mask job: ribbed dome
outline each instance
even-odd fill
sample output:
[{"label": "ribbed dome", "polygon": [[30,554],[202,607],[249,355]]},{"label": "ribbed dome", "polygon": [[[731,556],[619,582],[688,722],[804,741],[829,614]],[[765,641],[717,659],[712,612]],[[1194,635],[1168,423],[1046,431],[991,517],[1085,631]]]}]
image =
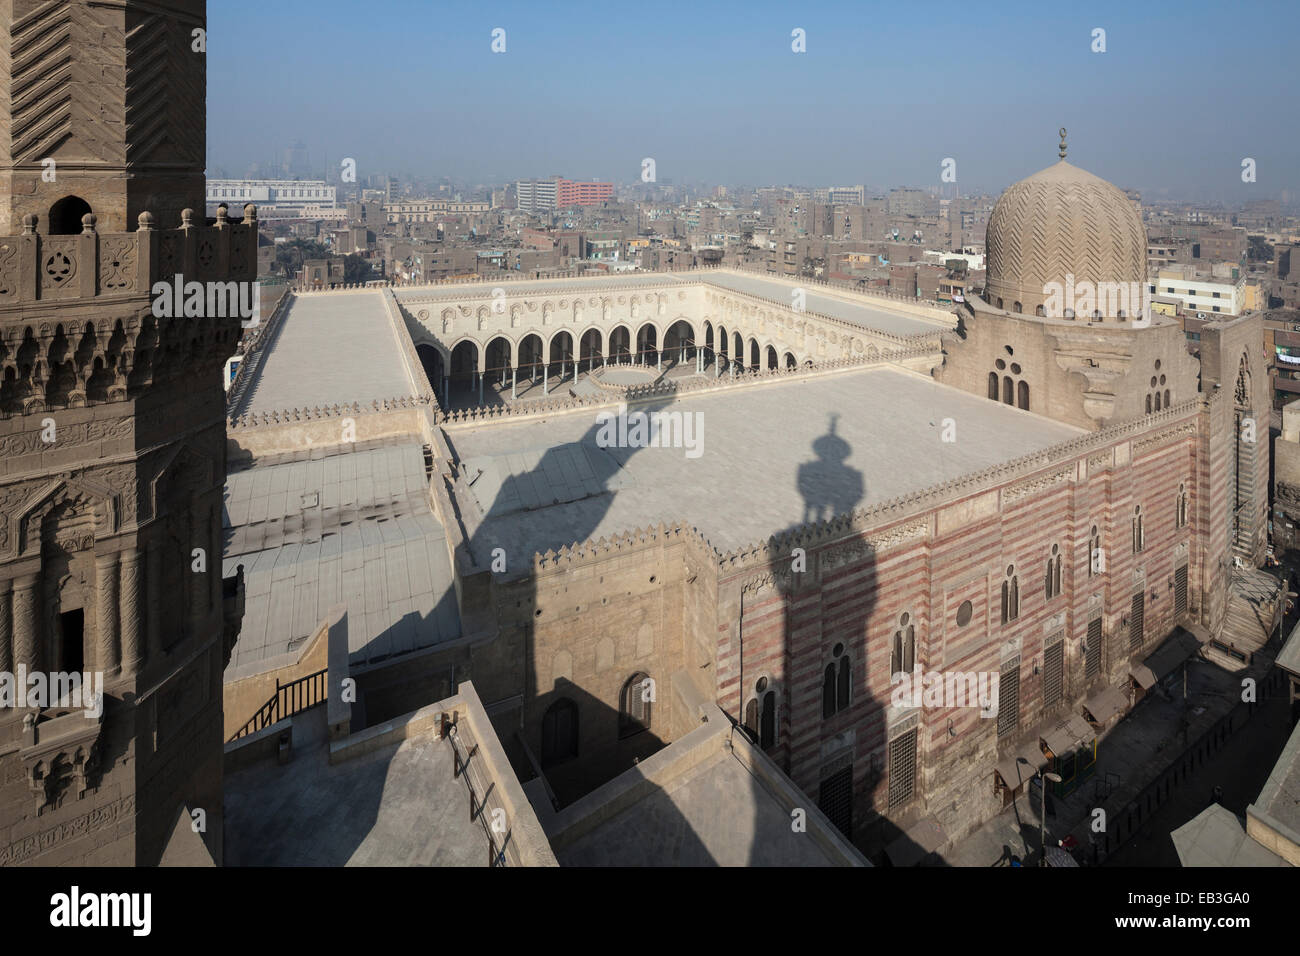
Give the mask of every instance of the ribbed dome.
[{"label": "ribbed dome", "polygon": [[[1031,315],[1048,297],[1044,287],[1053,282],[1066,286],[1066,275],[1072,275],[1074,283],[1146,283],[1146,232],[1136,206],[1117,187],[1063,160],[1009,187],[998,200],[990,216],[986,237],[987,271],[985,301],[1011,312],[1018,301],[1022,312]],[[1104,314],[1108,311],[1104,304],[1097,305]]]}]

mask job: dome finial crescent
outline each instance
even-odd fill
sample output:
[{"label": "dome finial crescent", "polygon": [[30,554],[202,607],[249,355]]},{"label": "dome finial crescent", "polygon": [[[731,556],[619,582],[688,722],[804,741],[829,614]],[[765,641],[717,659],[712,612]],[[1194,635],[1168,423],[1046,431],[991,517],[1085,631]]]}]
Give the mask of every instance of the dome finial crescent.
[{"label": "dome finial crescent", "polygon": [[1066,135],[1067,131],[1065,127],[1061,127],[1059,131],[1060,137],[1059,155],[1060,159],[1064,160],[1067,152]]}]

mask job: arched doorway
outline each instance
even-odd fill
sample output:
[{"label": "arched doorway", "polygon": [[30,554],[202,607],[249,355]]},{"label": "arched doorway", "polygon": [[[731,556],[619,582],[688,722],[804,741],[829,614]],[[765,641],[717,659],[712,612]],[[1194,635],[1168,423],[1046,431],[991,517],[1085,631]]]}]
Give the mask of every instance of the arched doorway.
[{"label": "arched doorway", "polygon": [[51,205],[48,216],[47,231],[49,235],[71,235],[80,234],[83,230],[82,216],[92,212],[90,205],[79,196],[71,195],[62,198]]},{"label": "arched doorway", "polygon": [[424,372],[431,388],[445,407],[446,399],[443,380],[444,372],[444,362],[441,352],[434,346],[426,343],[416,346],[417,355],[420,359]]},{"label": "arched doorway", "polygon": [[637,334],[637,361],[643,364],[657,364],[659,360],[658,339],[658,332],[654,325],[647,323],[641,327]]},{"label": "arched doorway", "polygon": [[450,407],[461,405],[474,405],[481,401],[481,391],[478,373],[479,351],[477,343],[471,340],[465,340],[455,346],[451,354],[450,362],[448,394]]},{"label": "arched doorway", "polygon": [[496,336],[488,342],[485,352],[485,373],[490,383],[509,386],[511,373],[511,359],[512,345],[509,340],[501,336]]},{"label": "arched doorway", "polygon": [[607,351],[609,360],[615,363],[624,363],[633,361],[631,350],[631,336],[629,328],[621,325],[616,327],[609,333],[609,343]]},{"label": "arched doorway", "polygon": [[664,335],[664,356],[673,366],[683,365],[689,360],[694,358],[696,353],[693,329],[686,320],[678,320],[671,325]]},{"label": "arched doorway", "polygon": [[574,373],[573,335],[567,331],[559,331],[551,338],[549,348],[549,362],[551,369],[557,376],[557,381],[563,381],[566,377]]},{"label": "arched doorway", "polygon": [[580,339],[579,348],[579,356],[580,364],[589,372],[603,362],[602,341],[601,330],[592,328],[584,332]]}]

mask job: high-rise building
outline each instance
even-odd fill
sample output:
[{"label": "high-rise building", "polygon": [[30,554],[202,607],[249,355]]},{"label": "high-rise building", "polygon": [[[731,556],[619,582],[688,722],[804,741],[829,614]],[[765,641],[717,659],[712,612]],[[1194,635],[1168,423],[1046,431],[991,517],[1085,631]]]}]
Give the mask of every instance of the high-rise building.
[{"label": "high-rise building", "polygon": [[530,181],[519,181],[516,185],[516,195],[517,207],[522,211],[533,213],[543,210],[552,210],[556,208],[558,192],[558,180],[534,180]]},{"label": "high-rise building", "polygon": [[598,204],[613,197],[613,184],[606,182],[579,182],[560,179],[557,183],[557,208],[567,208],[573,206]]}]

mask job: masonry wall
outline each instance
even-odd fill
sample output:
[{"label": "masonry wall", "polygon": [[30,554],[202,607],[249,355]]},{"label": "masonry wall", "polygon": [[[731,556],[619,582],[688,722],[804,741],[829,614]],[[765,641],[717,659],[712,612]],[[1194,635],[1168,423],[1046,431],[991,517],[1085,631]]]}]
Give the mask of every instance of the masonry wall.
[{"label": "masonry wall", "polygon": [[[958,838],[1000,810],[993,768],[1042,721],[1068,713],[1106,684],[1128,688],[1128,666],[1150,655],[1175,626],[1173,572],[1181,563],[1189,566],[1188,621],[1206,606],[1199,575],[1206,532],[1194,504],[1200,414],[1194,406],[1145,433],[1064,459],[1041,472],[915,514],[899,523],[821,544],[809,541],[806,572],[794,572],[789,550],[773,551],[765,567],[736,574],[723,570],[719,587],[719,704],[740,721],[760,679],[779,691],[778,739],[768,752],[814,800],[823,780],[847,765],[852,765],[854,835],[859,845],[878,850],[922,816],[934,815],[949,837]],[[997,673],[1005,661],[1019,657],[1019,730],[998,740],[996,719],[975,707],[923,706],[915,713],[890,707],[892,638],[905,612],[916,631],[919,670]],[[913,799],[890,809],[888,742],[914,719],[918,728],[917,786]],[[822,676],[841,642],[852,662],[851,706],[823,719]],[[1048,707],[1044,698],[1044,649],[1059,636],[1063,644],[1062,700]],[[1084,650],[1089,621],[1102,618],[1104,639],[1100,676],[1086,680]],[[1004,625],[1001,620],[1001,588],[1010,567],[1019,587],[1019,616]],[[1127,626],[1133,593],[1145,594],[1144,640],[1132,647]],[[1047,598],[1046,563],[1055,544],[1062,558],[1061,593]],[[1095,524],[1101,536],[1106,570],[1091,574],[1090,532]],[[1135,506],[1142,506],[1143,548],[1133,553],[1132,520]],[[1176,526],[1180,486],[1189,495],[1188,525]],[[971,620],[959,626],[956,613],[966,600],[972,603]]]}]

